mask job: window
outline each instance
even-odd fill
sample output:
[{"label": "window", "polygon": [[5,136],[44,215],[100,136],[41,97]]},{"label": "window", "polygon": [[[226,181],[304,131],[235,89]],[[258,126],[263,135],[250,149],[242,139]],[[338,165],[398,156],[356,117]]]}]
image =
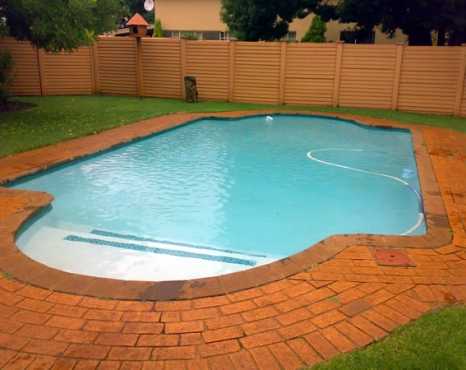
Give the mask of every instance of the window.
[{"label": "window", "polygon": [[219,33],[220,35],[219,39],[222,40],[230,40],[230,36],[229,32],[221,32]]},{"label": "window", "polygon": [[219,40],[220,38],[220,32],[212,31],[202,32],[202,39],[205,40]]},{"label": "window", "polygon": [[180,39],[180,32],[178,31],[164,31],[164,36],[169,38],[173,38]]},{"label": "window", "polygon": [[201,32],[197,31],[167,31],[163,32],[165,37],[174,38],[178,39],[183,38],[199,40],[229,40],[230,36],[228,32],[218,31],[205,31]]},{"label": "window", "polygon": [[285,35],[282,39],[282,41],[296,41],[297,37],[297,35],[295,31],[290,31],[292,32],[288,32],[287,35]]},{"label": "window", "polygon": [[374,44],[375,42],[375,33],[376,32],[372,31],[369,33],[364,33],[360,31],[356,30],[345,30],[340,32],[340,41],[351,44]]}]

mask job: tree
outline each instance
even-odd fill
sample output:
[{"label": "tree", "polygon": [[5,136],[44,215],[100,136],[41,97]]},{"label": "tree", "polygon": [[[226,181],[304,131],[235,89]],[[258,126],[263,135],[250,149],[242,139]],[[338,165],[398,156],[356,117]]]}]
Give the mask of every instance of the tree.
[{"label": "tree", "polygon": [[148,23],[153,24],[154,24],[155,19],[155,15],[154,11],[147,12],[144,7],[144,0],[120,0],[120,1],[122,5],[125,9],[125,15],[129,17],[130,17],[136,13],[138,13],[142,15]]},{"label": "tree", "polygon": [[302,39],[301,41],[303,42],[307,42],[322,43],[326,41],[325,35],[327,30],[327,28],[326,24],[319,15],[316,15],[313,19],[313,20],[309,29]]},{"label": "tree", "polygon": [[441,5],[443,7],[441,12],[442,16],[439,20],[438,33],[438,45],[444,45],[447,41],[449,45],[460,45],[466,42],[466,1],[462,0],[444,0]]},{"label": "tree", "polygon": [[195,32],[181,32],[180,38],[184,40],[190,40],[194,41],[199,40],[199,34]]},{"label": "tree", "polygon": [[164,35],[162,24],[160,19],[157,19],[155,22],[154,28],[153,37],[163,37]]},{"label": "tree", "polygon": [[0,51],[0,110],[7,106],[9,94],[9,86],[12,79],[11,75],[11,71],[13,66],[13,60],[10,53],[6,51]]},{"label": "tree", "polygon": [[320,0],[222,0],[222,8],[221,15],[222,19],[228,26],[231,34],[240,40],[247,41],[256,41],[261,40],[268,41],[280,39],[288,33],[290,23],[298,16],[304,17],[318,7]]},{"label": "tree", "polygon": [[92,42],[97,35],[115,28],[117,18],[121,11],[121,5],[118,0],[0,0],[0,19],[4,19],[8,34],[19,40],[28,40],[33,44],[48,51],[72,50]]},{"label": "tree", "polygon": [[453,42],[457,44],[461,38],[465,36],[466,22],[465,18],[466,13],[464,0],[339,0],[337,4],[323,7],[327,12],[322,15],[325,20],[335,19],[345,23],[356,23],[356,30],[362,34],[372,32],[375,26],[381,26],[382,31],[392,37],[398,28],[407,35],[410,45],[432,45],[432,33],[436,32],[438,36],[438,41],[441,45],[445,43],[447,33]]},{"label": "tree", "polygon": [[4,16],[4,9],[6,1],[7,0],[0,0],[0,37],[4,37],[7,36],[7,30],[6,19]]}]

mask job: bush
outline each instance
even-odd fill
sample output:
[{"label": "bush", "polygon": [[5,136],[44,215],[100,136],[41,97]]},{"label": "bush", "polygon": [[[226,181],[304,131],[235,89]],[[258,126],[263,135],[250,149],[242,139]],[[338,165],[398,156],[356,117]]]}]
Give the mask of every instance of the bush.
[{"label": "bush", "polygon": [[161,21],[159,20],[161,19],[157,19],[155,22],[154,28],[153,37],[164,37],[164,34]]},{"label": "bush", "polygon": [[11,82],[12,78],[11,73],[13,65],[13,60],[11,54],[7,51],[0,51],[0,106],[6,106],[9,96],[9,86]]},{"label": "bush", "polygon": [[321,43],[326,42],[325,34],[327,30],[327,28],[326,24],[322,19],[320,16],[316,15],[313,19],[312,23],[309,29],[305,35],[302,39],[302,42],[308,42]]},{"label": "bush", "polygon": [[182,32],[181,37],[181,39],[188,40],[199,40],[199,35],[197,33],[191,32]]}]

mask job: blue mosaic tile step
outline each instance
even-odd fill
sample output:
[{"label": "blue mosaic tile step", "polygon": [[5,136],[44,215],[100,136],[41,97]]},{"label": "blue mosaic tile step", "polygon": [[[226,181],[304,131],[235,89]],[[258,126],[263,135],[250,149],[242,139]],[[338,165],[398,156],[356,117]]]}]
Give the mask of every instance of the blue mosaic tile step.
[{"label": "blue mosaic tile step", "polygon": [[256,254],[238,251],[205,246],[191,245],[192,244],[175,243],[167,241],[162,240],[158,240],[150,238],[141,237],[133,235],[128,234],[124,234],[94,229],[89,233],[96,235],[107,237],[111,237],[136,241],[151,242],[184,247],[188,248],[208,250],[216,251],[225,253],[241,255],[261,258],[265,258],[268,256],[261,254]]},{"label": "blue mosaic tile step", "polygon": [[105,246],[136,251],[167,255],[184,258],[192,258],[225,263],[252,266],[256,266],[257,262],[256,261],[226,256],[211,255],[184,251],[180,250],[159,248],[155,247],[148,247],[143,245],[98,239],[81,237],[76,235],[69,235],[64,238],[64,240],[72,242],[78,242],[91,244],[99,246]]}]

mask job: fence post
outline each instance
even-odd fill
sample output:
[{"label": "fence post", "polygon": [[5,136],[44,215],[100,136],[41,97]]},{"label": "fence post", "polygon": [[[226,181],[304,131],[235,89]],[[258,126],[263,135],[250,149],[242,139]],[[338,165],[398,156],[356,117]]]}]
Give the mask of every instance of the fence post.
[{"label": "fence post", "polygon": [[461,50],[461,55],[460,59],[461,63],[457,85],[456,94],[455,106],[454,111],[454,115],[459,116],[461,115],[461,110],[466,80],[465,82],[466,72],[466,44],[463,44]]},{"label": "fence post", "polygon": [[92,71],[93,93],[93,94],[97,94],[100,92],[99,77],[98,53],[98,39],[97,39],[90,48],[90,52]]},{"label": "fence post", "polygon": [[338,107],[339,105],[340,83],[341,79],[342,59],[343,59],[344,43],[342,42],[337,42],[336,45],[336,56],[335,75],[333,91],[332,104],[333,107]]},{"label": "fence post", "polygon": [[403,59],[405,48],[404,44],[398,44],[396,47],[396,57],[395,72],[392,93],[392,99],[391,110],[398,110],[399,92],[400,85],[401,79],[401,74]]},{"label": "fence post", "polygon": [[236,43],[233,41],[229,41],[229,82],[228,101],[233,103],[234,95],[235,72],[235,61]]},{"label": "fence post", "polygon": [[281,44],[281,52],[280,73],[280,87],[279,104],[284,104],[285,102],[285,95],[286,73],[287,51],[287,47],[288,43],[286,41],[282,41]]},{"label": "fence post", "polygon": [[137,36],[136,41],[136,67],[137,89],[137,93],[139,97],[143,97],[144,96],[144,92],[142,62],[142,38]]},{"label": "fence post", "polygon": [[186,95],[185,88],[184,78],[186,75],[186,48],[187,40],[185,39],[181,39],[180,42],[180,47],[181,67],[181,85],[182,99],[184,99]]},{"label": "fence post", "polygon": [[41,51],[37,46],[36,48],[36,52],[37,60],[39,75],[39,80],[40,86],[41,96],[46,96],[46,89],[45,72],[44,68],[43,51]]}]

